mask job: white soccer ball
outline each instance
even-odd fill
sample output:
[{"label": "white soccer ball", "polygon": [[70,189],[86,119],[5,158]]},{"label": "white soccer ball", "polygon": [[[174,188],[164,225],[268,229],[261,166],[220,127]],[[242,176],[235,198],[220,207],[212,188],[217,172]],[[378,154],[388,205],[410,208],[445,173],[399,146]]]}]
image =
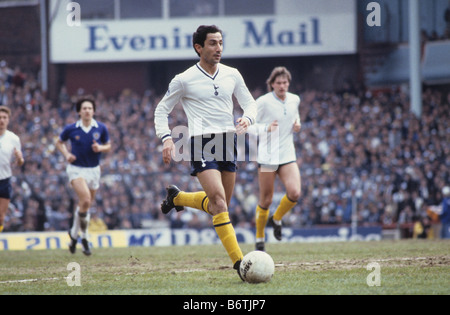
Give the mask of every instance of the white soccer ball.
[{"label": "white soccer ball", "polygon": [[240,265],[240,273],[246,282],[253,283],[269,282],[274,274],[274,262],[271,256],[265,252],[261,251],[252,251],[245,255]]}]

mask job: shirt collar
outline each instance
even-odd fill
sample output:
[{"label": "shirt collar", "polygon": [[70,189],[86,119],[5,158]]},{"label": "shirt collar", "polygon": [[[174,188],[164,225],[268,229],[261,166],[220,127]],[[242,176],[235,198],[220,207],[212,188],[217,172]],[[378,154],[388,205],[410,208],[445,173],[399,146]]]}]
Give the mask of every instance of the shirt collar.
[{"label": "shirt collar", "polygon": [[[93,127],[98,128],[98,124],[96,120],[94,119],[91,120],[91,125],[87,127]],[[75,127],[83,127],[81,119],[77,121]]]},{"label": "shirt collar", "polygon": [[287,99],[287,95],[285,99],[285,100],[280,99],[273,90],[272,93],[272,94],[275,99],[283,104],[285,104]]},{"label": "shirt collar", "polygon": [[215,75],[211,75],[205,70],[201,67],[199,61],[196,65],[199,70],[208,77],[214,80],[217,76],[219,72],[219,66],[220,64],[217,65],[217,69],[215,73],[213,74]]}]

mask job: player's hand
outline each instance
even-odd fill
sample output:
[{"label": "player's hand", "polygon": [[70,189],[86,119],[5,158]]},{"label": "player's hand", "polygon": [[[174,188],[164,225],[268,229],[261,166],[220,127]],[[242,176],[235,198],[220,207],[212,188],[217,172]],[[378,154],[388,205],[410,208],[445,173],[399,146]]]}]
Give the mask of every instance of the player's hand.
[{"label": "player's hand", "polygon": [[170,163],[175,151],[175,146],[172,139],[169,139],[165,141],[164,140],[162,153],[163,157],[163,161],[165,164],[169,164]]},{"label": "player's hand", "polygon": [[277,129],[279,125],[277,120],[274,121],[268,126],[266,130],[268,131],[266,132],[271,132],[275,130],[276,130],[276,127]]},{"label": "player's hand", "polygon": [[96,153],[109,152],[110,148],[110,144],[109,142],[105,144],[100,144],[95,141],[95,138],[93,141],[92,147],[91,145],[92,150]]},{"label": "player's hand", "polygon": [[237,134],[240,135],[245,133],[250,125],[250,121],[246,118],[242,117],[237,120],[236,131]]},{"label": "player's hand", "polygon": [[301,123],[296,120],[294,123],[293,127],[293,131],[295,132],[299,132],[301,128]]},{"label": "player's hand", "polygon": [[100,144],[98,144],[95,140],[94,138],[93,140],[92,149],[95,153],[99,153],[101,151]]},{"label": "player's hand", "polygon": [[14,149],[14,155],[18,165],[21,166],[24,164],[24,159],[22,154],[20,150],[17,150],[15,147]]},{"label": "player's hand", "polygon": [[65,157],[68,163],[71,163],[75,161],[76,160],[76,156],[71,153],[70,153],[65,156]]}]

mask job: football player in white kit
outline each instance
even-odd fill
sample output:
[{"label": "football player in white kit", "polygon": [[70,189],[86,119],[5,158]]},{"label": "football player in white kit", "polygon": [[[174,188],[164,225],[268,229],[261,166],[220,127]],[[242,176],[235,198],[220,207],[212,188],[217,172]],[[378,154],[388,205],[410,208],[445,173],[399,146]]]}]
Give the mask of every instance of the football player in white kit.
[{"label": "football player in white kit", "polygon": [[[208,26],[201,25],[193,35],[193,47],[200,58],[199,62],[173,78],[169,85],[168,91],[155,110],[155,124],[156,132],[163,142],[163,162],[169,164],[175,153],[175,148],[168,122],[168,115],[180,101],[187,116],[191,145],[191,175],[197,177],[204,191],[190,193],[181,191],[174,185],[170,185],[167,189],[168,195],[161,205],[162,212],[166,214],[174,208],[178,211],[184,210],[184,206],[198,209],[210,214],[217,234],[221,241],[239,275],[239,268],[243,255],[238,243],[236,235],[228,214],[228,208],[234,188],[236,176],[236,134],[244,134],[249,126],[255,122],[256,110],[256,103],[249,91],[241,75],[238,70],[220,63],[223,49],[223,42],[222,31],[214,25]],[[235,125],[233,113],[233,94],[244,112]]]},{"label": "football player in white kit", "polygon": [[265,229],[268,219],[274,191],[275,180],[277,175],[286,189],[286,193],[282,198],[274,214],[269,219],[269,223],[273,226],[275,239],[282,240],[281,227],[283,216],[296,205],[301,193],[301,180],[299,168],[296,162],[296,155],[293,136],[293,132],[299,132],[301,128],[299,111],[300,97],[288,91],[291,80],[291,73],[284,67],[275,67],[266,83],[269,92],[257,99],[258,108],[257,123],[250,130],[259,134],[258,156],[257,161],[259,166],[258,170],[259,186],[259,200],[256,210],[256,249],[265,251]]},{"label": "football player in white kit", "polygon": [[[89,209],[94,199],[100,184],[100,161],[101,153],[109,152],[111,148],[108,129],[104,124],[95,120],[94,116],[96,108],[95,101],[88,98],[80,99],[76,104],[76,110],[80,117],[76,123],[70,124],[65,127],[56,142],[56,147],[63,155],[68,163],[66,171],[68,175],[70,184],[78,196],[78,205],[74,214],[73,225],[69,232],[70,242],[69,249],[72,254],[75,253],[78,236],[81,230],[81,242],[83,249],[83,253],[88,256],[91,255],[87,234],[90,216]],[[70,140],[71,146],[71,151],[68,150],[65,144],[66,140]]]},{"label": "football player in white kit", "polygon": [[10,121],[11,113],[10,109],[5,106],[0,106],[0,232],[2,232],[4,228],[4,221],[10,201],[12,188],[11,186],[10,179],[12,175],[11,163],[14,159],[19,167],[24,164],[24,159],[21,150],[21,145],[19,137],[15,134],[7,129]]}]

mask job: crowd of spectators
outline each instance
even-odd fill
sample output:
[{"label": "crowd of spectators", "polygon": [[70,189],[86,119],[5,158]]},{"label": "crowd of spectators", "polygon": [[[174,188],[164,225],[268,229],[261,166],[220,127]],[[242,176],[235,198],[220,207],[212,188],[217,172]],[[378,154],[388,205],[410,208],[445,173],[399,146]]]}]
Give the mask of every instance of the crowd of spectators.
[{"label": "crowd of spectators", "polygon": [[[423,94],[423,112],[419,118],[410,112],[408,93],[400,87],[381,93],[372,93],[362,89],[322,92],[318,90],[291,90],[301,96],[300,110],[302,129],[295,137],[297,155],[302,177],[302,195],[297,205],[285,219],[285,224],[294,227],[350,223],[352,219],[352,206],[356,206],[358,225],[380,224],[385,225],[411,222],[425,215],[427,206],[439,204],[442,200],[442,188],[450,183],[450,125],[449,121],[450,93],[446,95],[434,89],[426,89]],[[108,98],[100,91],[93,93],[97,103],[96,118],[108,126],[113,150],[102,157],[102,183],[92,209],[93,216],[105,222],[108,229],[134,229],[163,226],[200,228],[211,226],[209,215],[191,209],[166,216],[161,213],[159,206],[165,195],[165,186],[175,184],[183,190],[194,191],[201,188],[197,180],[189,175],[189,162],[183,161],[164,165],[161,156],[161,142],[155,135],[153,117],[155,107],[161,97],[150,90],[140,95],[129,89],[123,89],[116,97]],[[0,104],[9,106],[12,110],[10,129],[20,136],[26,163],[21,169],[15,169],[11,205],[6,217],[5,231],[68,230],[77,199],[69,187],[65,171],[66,162],[60,153],[55,150],[54,142],[64,126],[79,119],[72,104],[77,97],[84,94],[82,88],[74,95],[68,95],[63,86],[57,101],[48,100],[41,91],[35,76],[21,72],[19,67],[14,71],[4,64],[0,69]],[[235,190],[230,209],[231,217],[235,226],[252,227],[254,211],[258,198],[257,164],[250,158],[240,162]],[[171,126],[186,126],[186,118],[181,107],[177,107],[170,118]],[[284,193],[284,187],[277,181],[272,205],[276,206]],[[259,89],[252,92],[255,98],[263,92]]]}]

